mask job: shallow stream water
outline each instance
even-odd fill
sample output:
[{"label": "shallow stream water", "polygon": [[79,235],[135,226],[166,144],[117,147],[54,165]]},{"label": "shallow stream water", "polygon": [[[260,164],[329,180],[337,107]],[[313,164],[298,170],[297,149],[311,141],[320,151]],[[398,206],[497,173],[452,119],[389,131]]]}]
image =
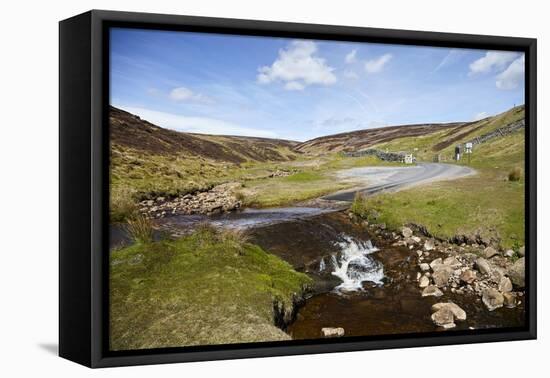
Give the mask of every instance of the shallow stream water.
[{"label": "shallow stream water", "polygon": [[[524,325],[524,303],[513,309],[501,308],[489,313],[477,296],[459,295],[446,290],[441,298],[421,297],[421,291],[416,280],[418,270],[416,252],[405,247],[396,247],[359,224],[351,221],[345,212],[325,209],[297,207],[243,211],[214,216],[178,216],[157,220],[157,227],[173,235],[183,235],[190,232],[200,223],[207,222],[219,227],[248,228],[253,242],[290,263],[297,270],[307,274],[314,279],[313,292],[297,313],[296,319],[286,330],[294,339],[313,339],[321,337],[321,327],[343,327],[347,336],[358,336],[412,333],[442,331],[431,322],[431,307],[434,303],[453,301],[467,312],[467,321],[457,323],[456,329],[446,331],[501,327],[518,327]],[[111,228],[112,245],[124,245],[124,233],[122,229]],[[440,257],[434,252],[433,258]]]}]

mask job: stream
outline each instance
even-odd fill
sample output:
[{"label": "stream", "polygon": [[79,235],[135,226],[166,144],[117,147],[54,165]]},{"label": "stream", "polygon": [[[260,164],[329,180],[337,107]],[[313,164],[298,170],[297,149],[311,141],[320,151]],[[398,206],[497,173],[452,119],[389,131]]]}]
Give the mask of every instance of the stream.
[{"label": "stream", "polygon": [[[489,313],[476,296],[460,295],[445,291],[443,297],[421,297],[416,277],[418,271],[416,253],[407,248],[391,246],[391,242],[371,233],[370,229],[350,220],[345,211],[305,207],[291,207],[259,210],[250,209],[213,216],[176,216],[156,220],[158,228],[175,236],[185,235],[202,222],[208,222],[218,227],[245,228],[249,230],[252,242],[292,264],[296,270],[308,274],[314,281],[312,294],[298,311],[295,320],[286,331],[295,339],[313,339],[321,337],[321,327],[344,327],[346,336],[382,335],[442,331],[431,322],[431,306],[438,302],[452,301],[465,310],[468,315],[467,321],[457,323],[455,330],[461,330],[498,327],[515,327],[523,325],[524,313],[523,303],[515,309],[502,308]],[[124,231],[111,227],[111,246],[124,244]],[[434,252],[433,258],[440,257]]]}]

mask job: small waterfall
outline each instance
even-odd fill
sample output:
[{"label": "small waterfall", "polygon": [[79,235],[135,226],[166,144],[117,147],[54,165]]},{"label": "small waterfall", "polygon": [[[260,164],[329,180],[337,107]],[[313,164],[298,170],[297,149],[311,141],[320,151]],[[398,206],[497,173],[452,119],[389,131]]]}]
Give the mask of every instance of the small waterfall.
[{"label": "small waterfall", "polygon": [[337,255],[332,255],[332,265],[335,270],[331,273],[344,281],[334,289],[340,291],[355,291],[362,290],[362,283],[366,281],[381,284],[384,277],[383,268],[382,264],[374,259],[370,254],[379,250],[369,241],[364,242],[353,239],[344,235],[344,241],[337,244],[342,251]]},{"label": "small waterfall", "polygon": [[319,272],[323,272],[326,268],[326,264],[325,263],[324,258],[322,258],[319,265]]}]

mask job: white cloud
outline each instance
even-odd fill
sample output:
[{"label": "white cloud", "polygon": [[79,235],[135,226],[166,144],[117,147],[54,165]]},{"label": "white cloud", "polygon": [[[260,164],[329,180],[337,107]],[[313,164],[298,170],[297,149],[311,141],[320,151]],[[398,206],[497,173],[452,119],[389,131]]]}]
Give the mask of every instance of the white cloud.
[{"label": "white cloud", "polygon": [[277,133],[267,130],[244,127],[225,121],[206,117],[186,116],[156,111],[138,107],[117,106],[133,114],[137,115],[141,118],[161,127],[184,132],[205,134],[226,135],[253,136],[259,137],[276,138]]},{"label": "white cloud", "polygon": [[477,121],[485,118],[488,117],[488,113],[484,111],[478,113],[473,117],[473,121]]},{"label": "white cloud", "polygon": [[451,49],[440,62],[432,72],[436,72],[445,67],[453,64],[458,60],[464,55],[464,51],[459,49]]},{"label": "white cloud", "polygon": [[326,64],[324,59],[316,55],[318,49],[316,44],[311,41],[302,41],[298,40],[291,43],[287,48],[279,50],[279,54],[278,59],[269,66],[263,66],[258,69],[257,81],[262,84],[266,84],[278,81],[286,83],[285,89],[290,90],[303,90],[306,86],[315,84],[324,85],[329,85],[333,84],[337,81],[336,77],[333,73],[334,69]]},{"label": "white cloud", "polygon": [[473,62],[469,66],[470,70],[469,74],[472,75],[482,73],[488,73],[493,71],[497,71],[502,69],[510,62],[517,58],[518,54],[514,52],[510,52],[488,51],[485,56]]},{"label": "white cloud", "polygon": [[510,90],[518,88],[524,81],[525,75],[525,57],[522,53],[522,56],[513,61],[508,67],[508,68],[499,74],[496,78],[496,85],[498,89],[505,90]]},{"label": "white cloud", "polygon": [[368,60],[365,64],[365,70],[369,73],[377,73],[381,71],[388,62],[392,59],[392,55],[390,54],[385,54],[373,60]]},{"label": "white cloud", "polygon": [[302,90],[305,88],[304,84],[301,83],[296,81],[290,81],[285,84],[284,88],[287,90],[301,91]]},{"label": "white cloud", "polygon": [[350,79],[358,79],[359,77],[355,71],[349,70],[345,70],[343,74],[344,77]]},{"label": "white cloud", "polygon": [[357,61],[356,56],[357,51],[358,50],[354,49],[345,56],[345,62],[349,64],[354,63]]},{"label": "white cloud", "polygon": [[191,89],[184,87],[178,87],[173,89],[169,92],[168,96],[172,101],[179,102],[210,102],[210,99],[204,95],[193,92]]}]

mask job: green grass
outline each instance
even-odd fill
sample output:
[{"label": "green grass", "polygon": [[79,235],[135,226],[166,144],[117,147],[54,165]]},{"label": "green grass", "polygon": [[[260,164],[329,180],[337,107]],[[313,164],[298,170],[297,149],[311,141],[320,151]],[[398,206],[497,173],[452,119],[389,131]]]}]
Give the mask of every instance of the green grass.
[{"label": "green grass", "polygon": [[126,248],[111,252],[110,293],[110,348],[116,350],[269,341],[290,339],[288,335],[274,325],[274,302],[284,306],[287,312],[292,308],[293,296],[300,295],[311,280],[305,275],[297,272],[287,263],[275,256],[267,253],[258,246],[246,242],[245,236],[231,232],[222,232],[203,226],[199,231],[192,235],[178,240],[136,244]]},{"label": "green grass", "polygon": [[524,134],[520,132],[475,147],[470,165],[478,171],[477,175],[457,180],[439,182],[394,193],[383,194],[368,198],[359,198],[352,206],[352,211],[367,218],[373,214],[379,214],[378,222],[384,222],[391,228],[397,228],[408,223],[415,223],[425,225],[429,232],[443,239],[462,234],[471,235],[479,231],[483,234],[497,236],[501,239],[502,248],[510,248],[525,244],[525,210],[524,206],[525,194],[525,179],[522,175],[516,180],[509,180],[510,171],[524,166]]},{"label": "green grass", "polygon": [[320,173],[311,171],[307,171],[305,172],[300,172],[283,178],[282,182],[295,183],[305,183],[319,181],[323,179],[323,177]]},{"label": "green grass", "polygon": [[[218,184],[229,182],[241,182],[245,188],[236,194],[245,205],[263,207],[286,205],[313,198],[339,190],[349,188],[352,184],[339,182],[332,176],[336,170],[371,165],[395,165],[400,163],[388,163],[371,156],[358,158],[347,158],[335,153],[317,157],[296,155],[295,160],[271,162],[248,161],[240,164],[208,160],[198,157],[185,158],[146,154],[122,146],[114,146],[111,161],[111,221],[121,222],[134,216],[137,208],[136,203],[141,200],[164,196],[170,197],[203,190],[207,190]],[[299,171],[287,177],[268,177],[278,170]]]},{"label": "green grass", "polygon": [[[517,107],[486,120],[481,120],[461,129],[458,133],[449,136],[446,134],[450,133],[451,129],[447,129],[422,136],[398,138],[386,143],[379,144],[373,147],[381,150],[398,151],[409,151],[415,154],[418,161],[432,161],[435,154],[440,154],[445,157],[450,161],[454,153],[454,149],[457,144],[472,140],[476,137],[488,133],[518,120],[524,118],[524,107]],[[464,132],[475,129],[476,130],[458,140],[453,142],[447,147],[436,152],[433,148],[437,144]],[[489,145],[496,149],[499,143],[499,138],[481,146],[484,148]],[[476,151],[479,146],[474,146],[474,156]]]}]

